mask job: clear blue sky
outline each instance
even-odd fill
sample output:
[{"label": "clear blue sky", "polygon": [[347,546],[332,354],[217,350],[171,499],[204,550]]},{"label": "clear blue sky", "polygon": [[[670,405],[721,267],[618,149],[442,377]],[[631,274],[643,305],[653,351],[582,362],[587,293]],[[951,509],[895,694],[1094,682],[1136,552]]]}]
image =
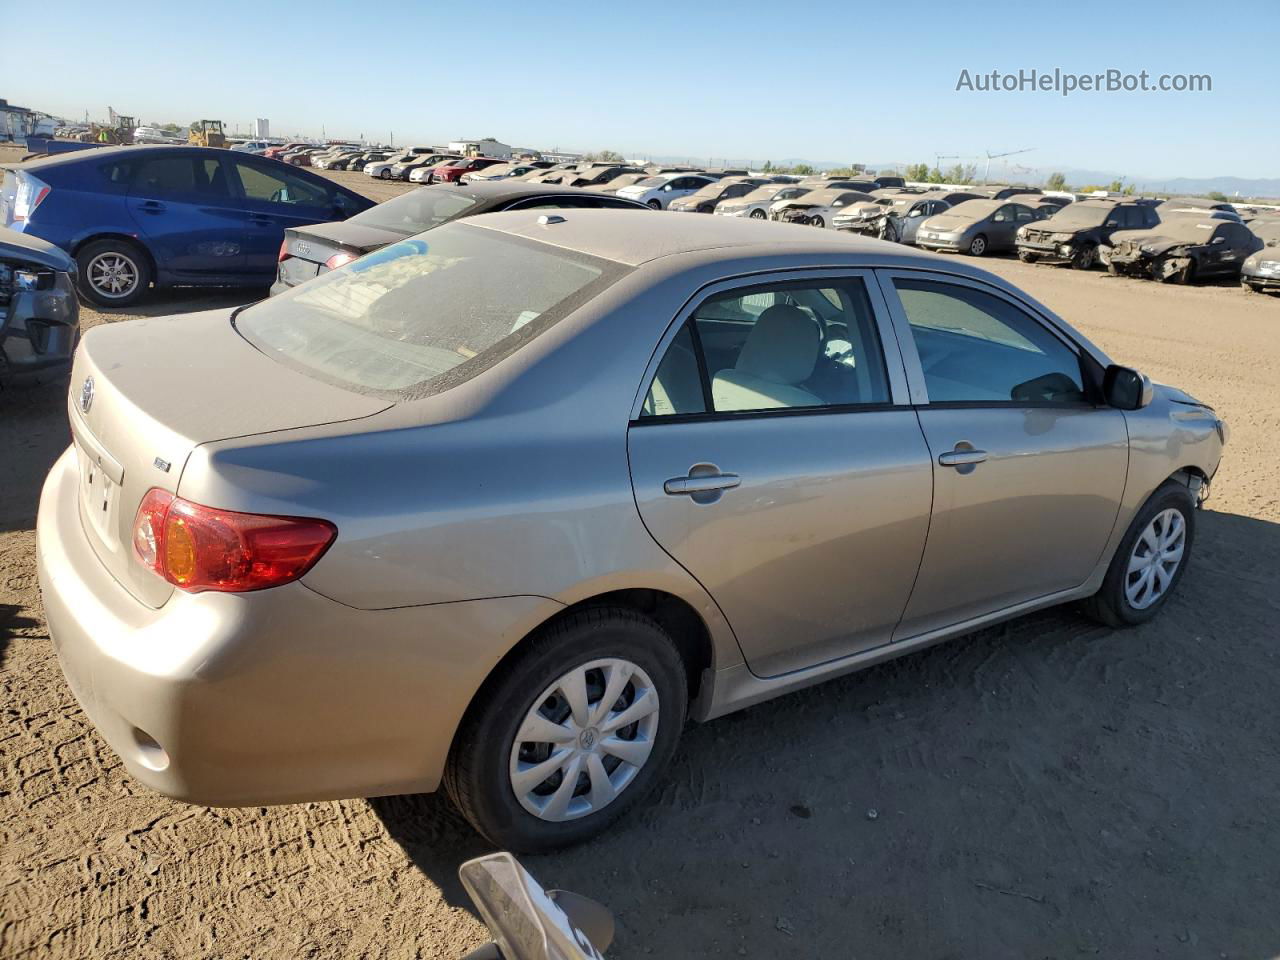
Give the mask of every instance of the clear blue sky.
[{"label": "clear blue sky", "polygon": [[[217,117],[245,128],[254,116],[270,117],[273,133],[366,137],[406,143],[491,135],[515,145],[764,161],[791,157],[844,162],[933,161],[935,155],[1036,148],[1010,162],[1040,168],[1116,171],[1137,178],[1226,175],[1277,176],[1280,140],[1274,104],[1262,85],[1277,57],[1278,0],[1237,0],[1221,4],[1158,2],[972,3],[818,2],[703,4],[443,2],[355,3],[219,0],[210,4],[132,2],[104,17],[101,4],[69,0],[48,24],[58,39],[26,68],[11,42],[0,68],[0,97],[69,117],[104,116],[108,105],[152,123]],[[965,93],[954,90],[962,67],[974,73],[1035,67],[1084,73],[1107,70],[1211,74],[1211,93]]]}]

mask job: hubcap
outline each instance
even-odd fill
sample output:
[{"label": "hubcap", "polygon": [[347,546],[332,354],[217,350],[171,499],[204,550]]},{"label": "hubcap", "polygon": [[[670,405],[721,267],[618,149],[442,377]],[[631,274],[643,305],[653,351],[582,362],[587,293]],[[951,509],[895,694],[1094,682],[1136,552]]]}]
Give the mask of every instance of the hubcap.
[{"label": "hubcap", "polygon": [[985,241],[980,238],[971,242],[971,252],[976,255],[981,255],[985,250]]},{"label": "hubcap", "polygon": [[1185,519],[1180,511],[1170,508],[1156,515],[1135,543],[1128,565],[1125,583],[1125,593],[1130,606],[1139,610],[1148,608],[1166,593],[1183,558],[1186,540],[1186,528]]},{"label": "hubcap", "polygon": [[516,735],[510,755],[509,776],[513,792],[523,808],[540,819],[553,822],[573,820],[594,813],[611,803],[634,779],[647,760],[655,742],[659,716],[659,697],[651,680],[640,667],[629,661],[611,658],[592,661],[572,669],[546,688],[533,702]]},{"label": "hubcap", "polygon": [[95,291],[107,298],[121,298],[132,293],[139,281],[139,272],[136,264],[126,256],[112,251],[97,255],[88,265],[88,279]]}]

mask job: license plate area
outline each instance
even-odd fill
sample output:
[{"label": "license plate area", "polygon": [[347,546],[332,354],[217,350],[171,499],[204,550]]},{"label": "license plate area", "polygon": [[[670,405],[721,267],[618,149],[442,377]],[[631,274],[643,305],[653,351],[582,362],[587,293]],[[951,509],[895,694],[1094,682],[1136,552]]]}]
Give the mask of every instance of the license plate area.
[{"label": "license plate area", "polygon": [[109,547],[115,547],[117,540],[116,533],[117,527],[116,520],[120,487],[105,472],[101,466],[77,442],[76,452],[80,470],[80,497],[84,515],[101,541]]}]

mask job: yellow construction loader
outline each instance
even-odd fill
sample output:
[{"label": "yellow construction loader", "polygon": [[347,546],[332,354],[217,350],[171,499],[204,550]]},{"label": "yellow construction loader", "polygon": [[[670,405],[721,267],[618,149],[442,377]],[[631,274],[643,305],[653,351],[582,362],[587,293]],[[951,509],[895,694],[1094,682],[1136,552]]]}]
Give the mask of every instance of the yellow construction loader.
[{"label": "yellow construction loader", "polygon": [[226,140],[223,130],[222,122],[218,120],[200,120],[193,124],[189,133],[188,142],[193,145],[222,148],[226,147]]}]

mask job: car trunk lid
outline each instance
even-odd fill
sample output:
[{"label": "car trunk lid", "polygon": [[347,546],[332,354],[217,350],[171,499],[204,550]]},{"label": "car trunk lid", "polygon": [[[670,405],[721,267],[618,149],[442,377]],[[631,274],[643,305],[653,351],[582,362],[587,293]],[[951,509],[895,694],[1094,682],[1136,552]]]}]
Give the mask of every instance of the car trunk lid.
[{"label": "car trunk lid", "polygon": [[104,566],[137,599],[153,607],[161,606],[172,593],[172,586],[133,560],[132,525],[141,499],[153,486],[176,493],[188,455],[200,443],[367,417],[388,408],[388,401],[349,392],[295,372],[259,352],[233,329],[230,311],[220,310],[174,318],[146,319],[97,327],[86,335],[76,355],[68,398],[68,411],[80,474],[79,507],[84,534]]},{"label": "car trunk lid", "polygon": [[278,271],[279,280],[291,286],[299,284],[318,275],[326,261],[338,253],[345,252],[359,256],[402,239],[404,235],[384,228],[364,225],[353,220],[349,220],[287,229],[284,236],[284,245]]}]

